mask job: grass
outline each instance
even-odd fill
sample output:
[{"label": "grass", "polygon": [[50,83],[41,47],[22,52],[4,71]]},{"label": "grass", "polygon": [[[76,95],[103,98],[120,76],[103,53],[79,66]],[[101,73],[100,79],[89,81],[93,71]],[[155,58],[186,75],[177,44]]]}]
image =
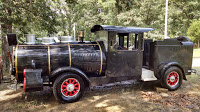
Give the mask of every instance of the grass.
[{"label": "grass", "polygon": [[194,58],[199,57],[200,59],[200,48],[196,49],[194,49],[193,52],[193,56]]}]

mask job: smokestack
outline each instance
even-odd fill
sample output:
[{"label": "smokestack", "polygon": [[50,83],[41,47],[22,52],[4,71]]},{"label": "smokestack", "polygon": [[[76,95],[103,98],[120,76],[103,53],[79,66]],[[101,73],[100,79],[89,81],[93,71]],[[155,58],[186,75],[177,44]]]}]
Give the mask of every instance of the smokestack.
[{"label": "smokestack", "polygon": [[83,42],[84,38],[84,30],[81,30],[79,34],[80,42]]}]

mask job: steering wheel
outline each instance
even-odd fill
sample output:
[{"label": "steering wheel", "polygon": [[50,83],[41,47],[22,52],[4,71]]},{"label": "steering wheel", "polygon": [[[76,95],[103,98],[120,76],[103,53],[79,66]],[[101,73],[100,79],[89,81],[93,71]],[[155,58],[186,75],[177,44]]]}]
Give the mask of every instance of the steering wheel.
[{"label": "steering wheel", "polygon": [[119,47],[118,45],[117,50],[123,50],[123,49],[120,45]]}]

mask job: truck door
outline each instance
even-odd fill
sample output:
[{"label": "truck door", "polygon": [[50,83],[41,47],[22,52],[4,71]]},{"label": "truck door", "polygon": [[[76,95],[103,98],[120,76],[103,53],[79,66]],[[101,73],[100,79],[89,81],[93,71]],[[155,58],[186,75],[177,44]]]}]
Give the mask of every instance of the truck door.
[{"label": "truck door", "polygon": [[106,76],[109,77],[113,77],[130,76],[139,78],[141,77],[142,69],[142,59],[143,55],[142,51],[143,47],[143,33],[136,34],[130,35],[127,33],[118,33],[118,34],[115,32],[108,32],[108,44],[107,61],[107,65]]}]

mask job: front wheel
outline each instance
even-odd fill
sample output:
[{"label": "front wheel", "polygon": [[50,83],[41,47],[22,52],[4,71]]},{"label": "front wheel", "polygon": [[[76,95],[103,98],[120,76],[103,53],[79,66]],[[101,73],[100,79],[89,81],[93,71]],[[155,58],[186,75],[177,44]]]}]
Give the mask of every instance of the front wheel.
[{"label": "front wheel", "polygon": [[83,96],[85,89],[84,83],[81,77],[75,74],[70,73],[66,73],[64,74],[63,74],[56,79],[53,85],[53,92],[56,99],[57,100],[62,103],[67,103],[74,102],[78,100]]},{"label": "front wheel", "polygon": [[161,82],[161,85],[171,91],[177,90],[181,85],[182,83],[183,78],[183,74],[181,70],[177,67],[175,66],[171,66],[173,67],[168,68],[163,75]]}]

